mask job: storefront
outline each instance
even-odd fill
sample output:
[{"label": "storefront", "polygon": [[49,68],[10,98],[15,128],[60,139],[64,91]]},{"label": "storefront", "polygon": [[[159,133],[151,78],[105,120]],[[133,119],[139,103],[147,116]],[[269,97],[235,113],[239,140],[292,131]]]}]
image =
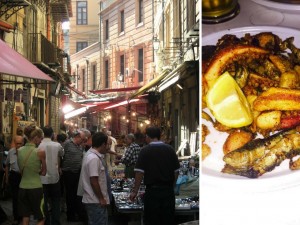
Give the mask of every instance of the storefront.
[{"label": "storefront", "polygon": [[41,88],[54,81],[51,77],[44,73],[26,59],[20,54],[6,44],[4,41],[0,40],[0,103],[0,115],[3,119],[0,125],[1,130],[5,137],[6,144],[10,144],[11,140],[15,134],[17,126],[24,126],[29,123],[34,123],[38,125],[44,125],[46,110],[45,111],[46,90]]}]

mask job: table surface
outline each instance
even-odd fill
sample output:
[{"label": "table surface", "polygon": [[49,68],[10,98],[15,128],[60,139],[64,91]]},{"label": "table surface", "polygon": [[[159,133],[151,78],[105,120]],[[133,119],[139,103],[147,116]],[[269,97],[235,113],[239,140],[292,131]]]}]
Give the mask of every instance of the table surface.
[{"label": "table surface", "polygon": [[[123,213],[142,213],[143,211],[143,205],[139,205],[135,204],[134,206],[136,207],[132,208],[122,208],[122,206],[127,205],[127,204],[123,202],[123,203],[118,202],[118,200],[116,200],[116,196],[122,194],[122,193],[129,194],[128,192],[113,192],[113,196],[115,201],[115,205],[118,212]],[[182,214],[184,215],[197,213],[199,212],[199,208],[183,209],[185,208],[175,208],[175,214]],[[178,198],[180,197],[175,197]]]},{"label": "table surface", "polygon": [[[234,28],[249,26],[276,26],[293,28],[300,29],[300,16],[299,18],[300,11],[298,10],[292,11],[280,10],[268,8],[250,0],[239,0],[240,8],[240,13],[234,18],[226,22],[221,23],[217,24],[202,24],[202,37],[207,35],[218,31],[223,30]],[[261,0],[261,2],[264,1],[266,0]],[[299,8],[299,6],[296,7]]]}]

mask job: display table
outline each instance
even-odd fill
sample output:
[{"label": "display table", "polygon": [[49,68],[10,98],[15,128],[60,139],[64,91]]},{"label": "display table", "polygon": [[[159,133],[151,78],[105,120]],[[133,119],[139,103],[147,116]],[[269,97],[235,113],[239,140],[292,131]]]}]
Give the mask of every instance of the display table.
[{"label": "display table", "polygon": [[[129,201],[129,197],[130,193],[128,188],[123,191],[119,191],[115,192],[115,191],[112,192],[114,200],[114,204],[116,209],[118,213],[133,214],[138,214],[140,218],[140,224],[142,225],[143,223],[143,206],[142,197],[144,193],[144,191],[139,192],[135,202],[131,202]],[[188,215],[193,216],[193,219],[195,220],[199,219],[197,217],[199,213],[199,200],[198,196],[194,197],[180,198],[182,197],[177,196],[176,199],[175,215]]]}]

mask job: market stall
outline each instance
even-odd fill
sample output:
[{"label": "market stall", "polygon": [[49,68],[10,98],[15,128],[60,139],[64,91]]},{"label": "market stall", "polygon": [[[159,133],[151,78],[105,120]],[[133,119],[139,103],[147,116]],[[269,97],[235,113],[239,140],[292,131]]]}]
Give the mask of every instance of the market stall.
[{"label": "market stall", "polygon": [[[176,196],[175,215],[178,216],[187,216],[190,220],[194,220],[194,221],[199,219],[199,169],[190,168],[188,160],[181,163],[180,174],[177,181],[175,189]],[[116,212],[124,214],[138,215],[139,220],[141,225],[143,224],[143,198],[145,191],[146,186],[142,184],[139,191],[137,196],[134,202],[131,202],[129,199],[130,192],[132,188],[134,183],[134,179],[116,178],[112,180],[112,188],[113,202]]]}]

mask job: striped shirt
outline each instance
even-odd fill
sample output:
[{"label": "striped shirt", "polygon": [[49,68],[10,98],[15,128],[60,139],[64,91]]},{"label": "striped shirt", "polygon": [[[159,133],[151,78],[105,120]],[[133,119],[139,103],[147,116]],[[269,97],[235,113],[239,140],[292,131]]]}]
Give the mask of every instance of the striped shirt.
[{"label": "striped shirt", "polygon": [[129,147],[126,149],[125,153],[121,159],[121,162],[127,166],[135,165],[139,154],[141,149],[139,145],[133,142],[134,143],[131,143]]},{"label": "striped shirt", "polygon": [[83,150],[81,146],[75,144],[72,139],[66,141],[63,147],[64,149],[64,156],[62,162],[62,171],[67,171],[71,172],[78,173],[81,169],[83,154]]}]

